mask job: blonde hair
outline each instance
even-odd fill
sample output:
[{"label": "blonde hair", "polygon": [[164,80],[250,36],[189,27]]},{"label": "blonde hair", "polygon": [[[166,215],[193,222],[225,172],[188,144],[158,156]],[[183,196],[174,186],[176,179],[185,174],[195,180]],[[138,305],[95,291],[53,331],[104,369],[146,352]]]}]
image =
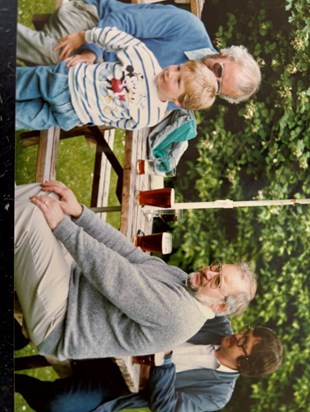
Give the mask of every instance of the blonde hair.
[{"label": "blonde hair", "polygon": [[213,72],[209,69],[200,61],[191,60],[183,64],[185,70],[192,74],[187,79],[185,83],[185,93],[178,97],[178,100],[182,107],[188,110],[196,110],[207,109],[214,103],[217,92],[217,82]]}]

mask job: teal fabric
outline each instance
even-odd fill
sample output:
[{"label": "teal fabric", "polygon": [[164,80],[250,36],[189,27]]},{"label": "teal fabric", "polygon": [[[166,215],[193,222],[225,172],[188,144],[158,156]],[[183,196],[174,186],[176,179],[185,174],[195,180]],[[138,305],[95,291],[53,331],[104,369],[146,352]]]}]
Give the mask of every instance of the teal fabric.
[{"label": "teal fabric", "polygon": [[[183,109],[179,109],[172,112],[157,125],[151,131],[148,136],[148,159],[171,157],[175,158],[175,164],[177,165],[181,157],[187,148],[188,146],[188,140],[192,139],[197,136],[197,130],[195,117],[193,112]],[[171,163],[167,161],[167,167],[164,171],[169,172]]]},{"label": "teal fabric", "polygon": [[194,121],[189,121],[167,135],[167,137],[157,146],[153,150],[153,156],[157,158],[164,157],[168,155],[173,147],[174,142],[180,142],[189,140],[197,136],[196,125]]}]

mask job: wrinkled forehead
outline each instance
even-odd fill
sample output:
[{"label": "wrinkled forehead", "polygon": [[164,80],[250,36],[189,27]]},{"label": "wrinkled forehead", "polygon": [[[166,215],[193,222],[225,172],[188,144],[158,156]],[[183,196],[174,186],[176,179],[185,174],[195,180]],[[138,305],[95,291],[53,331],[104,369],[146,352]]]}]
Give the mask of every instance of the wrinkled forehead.
[{"label": "wrinkled forehead", "polygon": [[223,264],[222,267],[222,271],[224,276],[237,277],[239,277],[244,278],[244,274],[243,271],[239,265],[233,264]]},{"label": "wrinkled forehead", "polygon": [[249,277],[246,277],[244,272],[239,265],[231,264],[226,264],[222,266],[222,275],[226,285],[232,289],[236,289],[240,291],[249,291],[250,287],[250,282],[248,278]]}]

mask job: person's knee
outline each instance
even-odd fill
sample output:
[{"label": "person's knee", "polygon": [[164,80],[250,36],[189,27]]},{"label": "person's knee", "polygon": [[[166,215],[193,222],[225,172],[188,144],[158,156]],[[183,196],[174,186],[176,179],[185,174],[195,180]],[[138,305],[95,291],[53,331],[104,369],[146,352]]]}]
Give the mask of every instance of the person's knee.
[{"label": "person's knee", "polygon": [[38,207],[29,201],[24,201],[23,204],[17,203],[15,205],[15,247],[17,247],[21,241],[25,241],[26,238],[33,235],[38,232],[40,234],[45,228],[50,233],[50,229],[48,226],[43,214]]}]

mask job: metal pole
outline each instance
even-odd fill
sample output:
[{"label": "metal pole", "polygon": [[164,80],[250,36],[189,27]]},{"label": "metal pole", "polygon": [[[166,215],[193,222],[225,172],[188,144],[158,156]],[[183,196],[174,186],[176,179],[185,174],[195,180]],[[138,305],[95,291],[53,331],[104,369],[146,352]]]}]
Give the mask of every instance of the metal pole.
[{"label": "metal pole", "polygon": [[[310,204],[310,199],[295,199],[273,200],[260,200],[238,201],[234,201],[228,199],[224,200],[218,200],[210,202],[195,202],[175,203],[172,207],[167,209],[181,209],[185,210],[192,209],[201,209],[224,208],[248,207],[267,206],[281,206],[285,205],[306,204]],[[148,206],[144,206],[144,210],[163,209],[152,206]]]}]

